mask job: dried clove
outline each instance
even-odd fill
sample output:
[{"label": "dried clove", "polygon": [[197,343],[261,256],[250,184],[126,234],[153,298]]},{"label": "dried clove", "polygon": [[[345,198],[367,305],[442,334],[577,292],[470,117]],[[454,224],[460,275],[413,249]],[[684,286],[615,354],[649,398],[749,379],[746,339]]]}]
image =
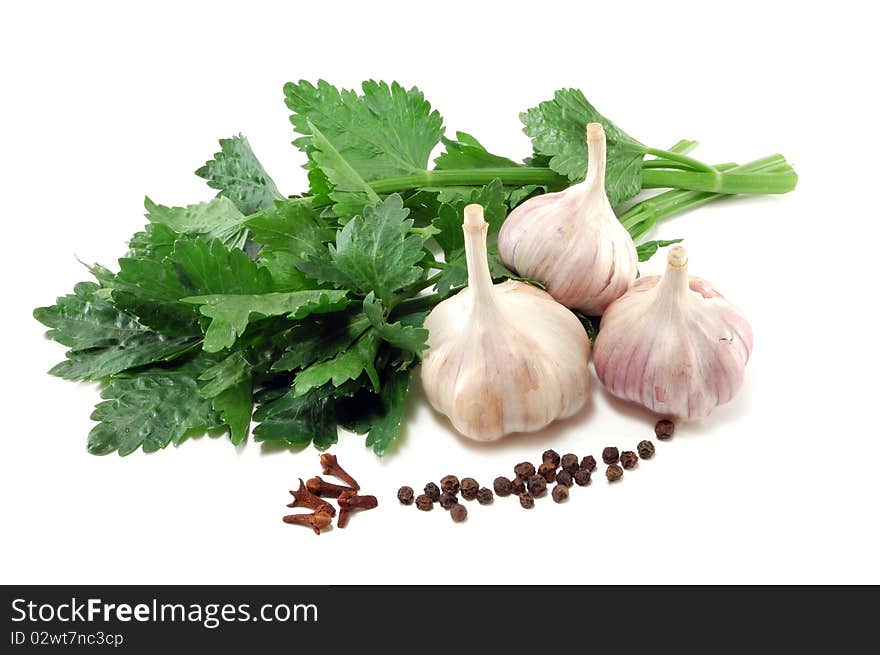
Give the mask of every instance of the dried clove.
[{"label": "dried clove", "polygon": [[479,482],[472,478],[466,477],[461,479],[460,490],[462,497],[467,500],[471,500],[475,499],[480,488]]},{"label": "dried clove", "polygon": [[552,497],[555,503],[560,503],[566,501],[569,497],[569,487],[558,483],[552,490]]},{"label": "dried clove", "polygon": [[620,455],[620,463],[623,468],[627,470],[633,469],[637,466],[638,462],[638,457],[635,452],[631,451],[623,451]]},{"label": "dried clove", "polygon": [[376,497],[371,495],[358,495],[353,489],[342,493],[337,500],[340,507],[340,513],[337,525],[339,528],[343,528],[347,525],[351,512],[356,509],[361,510],[368,510],[377,507],[378,501]]},{"label": "dried clove", "polygon": [[293,508],[302,507],[311,509],[315,512],[323,512],[331,516],[335,516],[336,512],[335,508],[329,503],[311,492],[301,478],[299,478],[300,485],[297,491],[290,490],[290,494],[294,497],[294,501],[286,506]]},{"label": "dried clove", "polygon": [[554,467],[558,467],[561,461],[560,456],[555,450],[549,449],[542,454],[542,462],[550,462]]},{"label": "dried clove", "polygon": [[544,478],[547,482],[551,482],[555,479],[557,466],[548,460],[543,462],[538,469],[538,475]]},{"label": "dried clove", "polygon": [[458,493],[460,488],[459,478],[454,475],[445,475],[440,481],[440,486],[443,492],[446,492],[454,494]]},{"label": "dried clove", "polygon": [[317,512],[307,513],[287,515],[282,518],[284,522],[290,524],[304,525],[312,528],[316,535],[320,535],[321,531],[330,526],[333,516],[324,511],[315,511]]},{"label": "dried clove", "polygon": [[639,457],[643,459],[649,459],[653,457],[655,453],[655,447],[652,442],[647,440],[643,440],[637,445],[637,449]]},{"label": "dried clove", "polygon": [[432,502],[436,502],[440,499],[441,492],[440,488],[433,482],[430,482],[425,485],[424,490],[424,494],[430,497]]},{"label": "dried clove", "polygon": [[479,504],[483,505],[487,505],[493,503],[494,499],[493,491],[483,486],[477,493],[476,498]]},{"label": "dried clove", "polygon": [[317,476],[306,481],[306,486],[309,491],[317,496],[338,498],[344,491],[355,491],[351,487],[330,483]]},{"label": "dried clove", "polygon": [[561,461],[561,468],[569,472],[572,476],[579,466],[578,457],[574,454],[569,453],[562,456]]},{"label": "dried clove", "polygon": [[658,439],[663,440],[671,438],[673,435],[675,427],[674,423],[668,419],[660,419],[655,426],[655,434]]},{"label": "dried clove", "polygon": [[604,463],[609,465],[617,462],[619,458],[619,452],[618,448],[614,447],[605,447],[602,452],[602,458]]},{"label": "dried clove", "polygon": [[498,476],[494,481],[493,485],[495,492],[498,496],[507,496],[511,494],[512,490],[512,486],[511,481],[507,478],[502,476]]},{"label": "dried clove", "polygon": [[606,477],[609,482],[613,482],[617,481],[621,479],[623,475],[623,470],[620,466],[616,464],[612,464],[607,467],[606,472]]},{"label": "dried clove", "polygon": [[580,467],[589,471],[590,472],[594,471],[597,465],[595,457],[591,455],[587,455],[581,460]]},{"label": "dried clove", "polygon": [[336,455],[325,453],[320,456],[320,461],[324,475],[331,475],[345,481],[349,486],[355,490],[360,490],[360,486],[355,479],[344,470],[338,463]]},{"label": "dried clove", "polygon": [[411,505],[414,500],[414,491],[412,487],[406,486],[402,486],[399,490],[397,496],[401,504],[407,505]]}]

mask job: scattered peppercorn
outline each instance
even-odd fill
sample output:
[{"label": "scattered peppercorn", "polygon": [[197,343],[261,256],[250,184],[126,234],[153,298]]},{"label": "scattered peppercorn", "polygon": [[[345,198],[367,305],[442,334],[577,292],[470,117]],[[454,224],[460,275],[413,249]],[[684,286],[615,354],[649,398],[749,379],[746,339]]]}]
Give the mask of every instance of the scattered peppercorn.
[{"label": "scattered peppercorn", "polygon": [[440,486],[443,492],[455,494],[459,492],[460,486],[459,479],[454,475],[445,475],[440,482]]},{"label": "scattered peppercorn", "polygon": [[580,486],[585,486],[589,484],[591,480],[591,471],[585,468],[579,468],[576,472],[574,476],[574,481]]},{"label": "scattered peppercorn", "polygon": [[545,451],[542,455],[542,462],[549,462],[558,467],[560,463],[560,455],[554,450],[550,449]]},{"label": "scattered peppercorn", "polygon": [[441,494],[440,488],[433,482],[430,482],[425,485],[424,490],[424,494],[428,496],[434,502],[438,501]]},{"label": "scattered peppercorn", "polygon": [[525,483],[523,479],[519,477],[516,477],[511,480],[511,492],[518,495],[525,492]]},{"label": "scattered peppercorn", "polygon": [[655,426],[655,434],[657,438],[663,440],[671,438],[673,436],[675,425],[670,419],[660,419]]},{"label": "scattered peppercorn", "polygon": [[447,510],[451,508],[458,503],[458,499],[456,495],[449,492],[445,492],[440,496],[439,503],[442,508]]},{"label": "scattered peppercorn", "polygon": [[493,491],[483,486],[477,493],[476,497],[478,502],[482,505],[486,505],[491,504],[494,500]]},{"label": "scattered peppercorn", "polygon": [[471,500],[475,499],[480,488],[478,482],[472,478],[467,477],[461,479],[460,490],[462,497],[467,500]]},{"label": "scattered peppercorn", "polygon": [[616,464],[612,464],[607,467],[606,472],[606,477],[609,482],[613,482],[617,481],[621,479],[623,475],[623,470],[620,466]]},{"label": "scattered peppercorn", "polygon": [[464,505],[459,504],[455,504],[452,508],[450,513],[451,517],[454,522],[462,522],[466,519],[468,514],[467,509]]},{"label": "scattered peppercorn", "polygon": [[530,509],[534,507],[534,497],[527,493],[520,493],[519,496],[520,505],[525,509]]},{"label": "scattered peppercorn", "polygon": [[565,470],[572,474],[577,470],[578,466],[578,457],[574,454],[569,453],[562,456],[561,461],[561,467]]},{"label": "scattered peppercorn", "polygon": [[590,472],[594,471],[597,464],[596,460],[593,455],[588,455],[582,459],[580,464],[580,468],[585,469]]},{"label": "scattered peppercorn", "polygon": [[573,483],[573,477],[572,473],[565,469],[558,471],[555,480],[557,483],[566,487],[571,487]]},{"label": "scattered peppercorn", "polygon": [[637,445],[637,449],[639,457],[643,459],[650,459],[655,453],[655,447],[653,443],[647,440],[643,440]]},{"label": "scattered peppercorn", "polygon": [[544,478],[547,482],[551,482],[555,479],[556,473],[556,465],[551,462],[552,461],[547,460],[540,465],[538,469],[538,475]]},{"label": "scattered peppercorn", "polygon": [[414,500],[414,491],[411,487],[407,486],[402,486],[399,490],[397,496],[401,504],[407,505],[411,505]]},{"label": "scattered peppercorn", "polygon": [[605,464],[613,464],[617,462],[619,458],[619,452],[618,448],[614,447],[605,447],[602,452],[602,458]]},{"label": "scattered peppercorn", "polygon": [[528,479],[528,492],[534,497],[540,497],[546,494],[547,486],[546,480],[542,477],[535,475]]},{"label": "scattered peppercorn", "polygon": [[415,503],[418,509],[422,511],[429,511],[433,509],[433,502],[428,495],[422,494],[417,497]]},{"label": "scattered peppercorn", "polygon": [[560,503],[567,500],[569,497],[569,487],[558,483],[552,490],[552,498],[556,503]]},{"label": "scattered peppercorn", "polygon": [[620,463],[624,469],[630,470],[636,467],[638,463],[638,457],[634,451],[623,451],[620,455]]},{"label": "scattered peppercorn", "polygon": [[523,462],[514,466],[514,472],[517,477],[524,479],[528,479],[535,475],[536,471],[534,465],[528,462]]},{"label": "scattered peppercorn", "polygon": [[500,476],[495,479],[493,484],[495,492],[498,496],[509,496],[512,490],[512,486],[511,482],[507,477]]}]

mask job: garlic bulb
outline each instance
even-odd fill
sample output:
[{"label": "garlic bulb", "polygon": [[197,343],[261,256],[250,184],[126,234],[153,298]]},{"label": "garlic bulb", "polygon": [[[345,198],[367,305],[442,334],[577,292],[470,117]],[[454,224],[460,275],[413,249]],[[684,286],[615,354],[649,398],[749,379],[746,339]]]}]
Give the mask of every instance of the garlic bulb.
[{"label": "garlic bulb", "polygon": [[641,404],[659,414],[682,418],[705,417],[716,406],[730,401],[741,387],[753,340],[751,327],[744,317],[717,291],[704,280],[688,276],[686,250],[677,245],[669,250],[667,269],[662,277],[654,276],[639,279],[626,294],[611,305],[603,316],[594,349],[594,363],[599,380],[616,396]]},{"label": "garlic bulb", "polygon": [[468,287],[437,305],[426,318],[424,325],[429,330],[428,347],[421,366],[421,380],[428,400],[435,409],[446,415],[461,434],[476,440],[495,440],[509,433],[538,430],[556,419],[572,415],[583,406],[589,391],[588,361],[590,352],[589,338],[579,320],[544,291],[524,283],[510,280],[493,286],[487,262],[487,226],[481,205],[468,205],[464,211],[464,234],[469,282]]},{"label": "garlic bulb", "polygon": [[585,180],[561,192],[545,194],[528,200],[514,210],[503,224],[498,240],[499,252],[504,264],[521,275],[541,282],[558,302],[589,315],[601,315],[610,303],[622,295],[637,276],[638,256],[631,237],[615,216],[605,191],[606,144],[604,129],[600,123],[587,124],[588,168]]}]

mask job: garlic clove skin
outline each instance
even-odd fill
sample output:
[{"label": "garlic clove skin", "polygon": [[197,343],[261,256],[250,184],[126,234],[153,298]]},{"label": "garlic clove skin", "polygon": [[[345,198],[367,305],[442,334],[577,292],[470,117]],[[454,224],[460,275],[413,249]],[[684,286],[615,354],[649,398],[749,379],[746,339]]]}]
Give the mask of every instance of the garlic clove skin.
[{"label": "garlic clove skin", "polygon": [[421,380],[428,401],[435,409],[448,417],[457,431],[468,438],[491,442],[511,433],[539,430],[555,420],[574,414],[585,404],[590,388],[588,363],[590,352],[589,338],[579,320],[547,293],[530,285],[512,280],[494,285],[489,274],[486,246],[487,226],[480,205],[469,205],[465,210],[464,233],[470,286],[436,306],[423,323],[429,331],[428,346],[421,365]]},{"label": "garlic clove skin", "polygon": [[609,305],[626,291],[637,276],[638,255],[632,239],[616,217],[605,193],[606,142],[604,129],[600,123],[591,123],[587,125],[588,168],[585,180],[561,192],[545,194],[528,200],[513,210],[502,226],[498,241],[499,252],[505,265],[522,276],[540,281],[557,302],[592,316],[601,315]]},{"label": "garlic clove skin", "polygon": [[753,347],[753,334],[749,324],[742,314],[705,280],[689,276],[687,270],[687,253],[683,247],[677,246],[669,250],[667,269],[663,275],[641,278],[619,299],[612,304],[603,316],[594,347],[594,365],[600,381],[615,396],[640,404],[660,415],[689,419],[707,417],[715,407],[731,400],[743,385],[745,367]]}]

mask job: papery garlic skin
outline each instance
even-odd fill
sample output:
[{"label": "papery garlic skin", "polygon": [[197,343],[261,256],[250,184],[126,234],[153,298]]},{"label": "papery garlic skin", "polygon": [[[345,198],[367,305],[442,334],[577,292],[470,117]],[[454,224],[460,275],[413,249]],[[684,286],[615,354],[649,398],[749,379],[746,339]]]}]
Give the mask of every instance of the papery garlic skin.
[{"label": "papery garlic skin", "polygon": [[617,219],[605,193],[606,143],[604,130],[600,122],[587,125],[588,170],[584,181],[560,192],[541,195],[526,201],[511,212],[501,228],[498,241],[499,252],[505,265],[524,277],[542,282],[552,297],[562,304],[592,316],[601,315],[610,304],[624,293],[636,278],[638,261],[637,252],[630,235]]},{"label": "papery garlic skin", "polygon": [[448,417],[457,431],[469,438],[484,441],[496,440],[510,433],[539,430],[554,420],[572,415],[584,405],[590,389],[588,365],[590,350],[589,338],[579,320],[547,293],[530,285],[510,280],[494,286],[489,272],[486,247],[487,227],[481,205],[470,205],[465,208],[464,233],[470,286],[435,306],[423,324],[429,330],[428,347],[421,364],[421,380],[429,404]]},{"label": "papery garlic skin", "polygon": [[745,367],[753,347],[753,334],[749,324],[742,314],[705,280],[687,275],[687,252],[682,246],[676,246],[669,250],[667,269],[663,275],[641,278],[619,299],[610,306],[602,318],[599,332],[594,345],[594,365],[600,381],[614,395],[640,404],[661,415],[688,419],[706,417],[715,407],[731,400],[743,385]]}]

